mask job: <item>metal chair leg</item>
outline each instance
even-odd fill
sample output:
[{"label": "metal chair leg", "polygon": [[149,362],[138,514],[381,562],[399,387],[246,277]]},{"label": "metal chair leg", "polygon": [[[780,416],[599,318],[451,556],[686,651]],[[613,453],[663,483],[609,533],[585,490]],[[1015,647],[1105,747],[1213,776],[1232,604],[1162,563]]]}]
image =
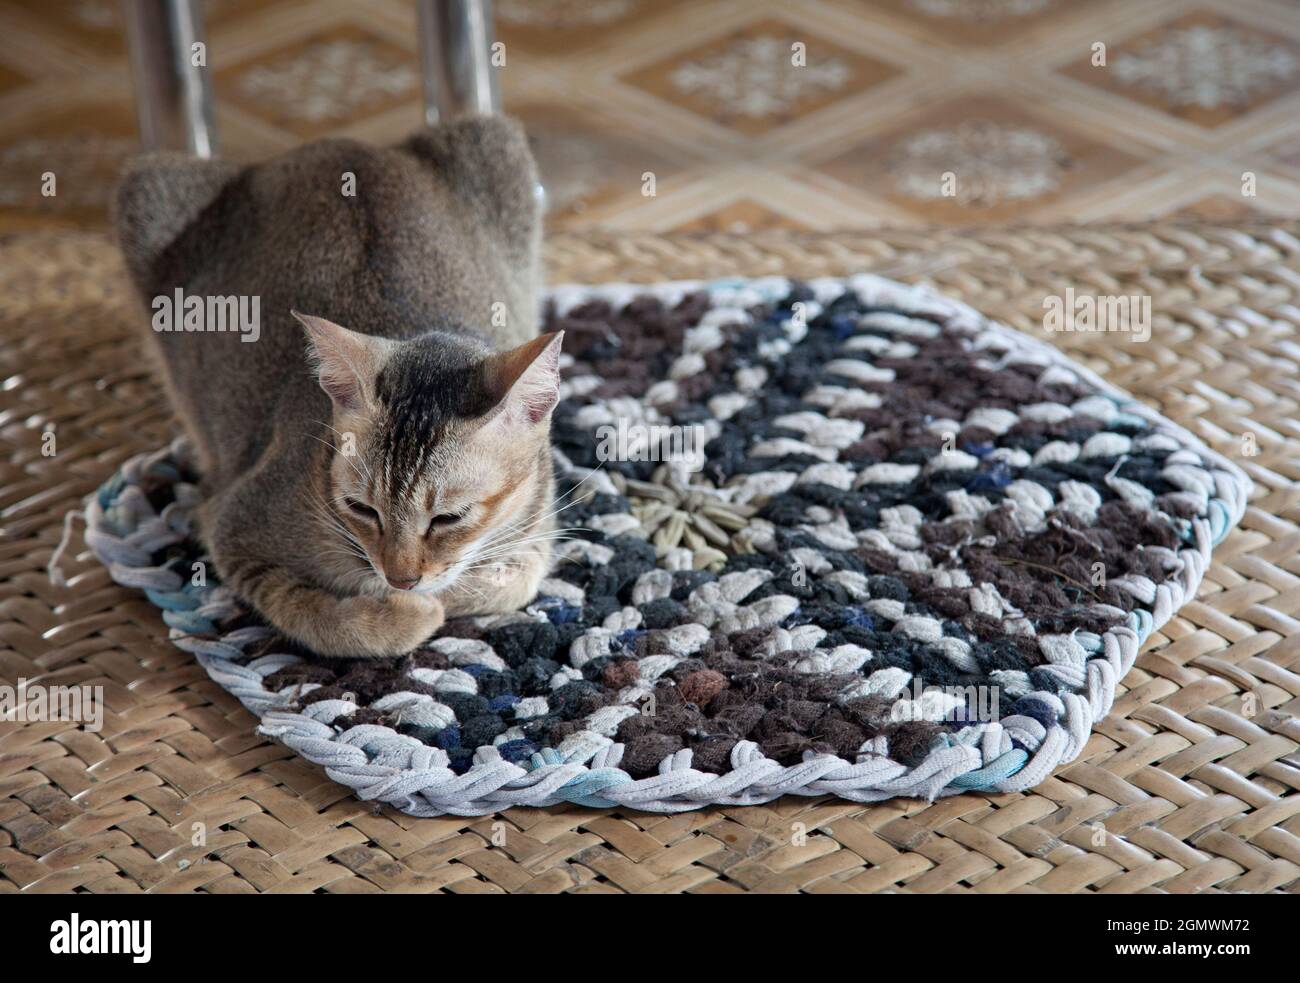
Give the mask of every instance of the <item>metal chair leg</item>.
[{"label": "metal chair leg", "polygon": [[122,0],[135,88],[138,123],[142,144],[147,150],[182,150],[207,159],[216,153],[217,145],[206,51],[194,48],[204,39],[200,0]]},{"label": "metal chair leg", "polygon": [[468,114],[499,112],[500,104],[495,67],[491,63],[494,35],[491,0],[417,0],[418,23],[426,122],[431,126]]},{"label": "metal chair leg", "polygon": [[[205,64],[196,64],[194,44],[204,41],[200,0],[122,0],[132,65],[141,142],[146,149],[177,149],[208,158],[217,152],[217,138],[213,116],[211,88]],[[417,0],[426,121],[431,125],[468,114],[497,112],[501,108],[495,69],[491,62],[494,39],[491,0]]]}]

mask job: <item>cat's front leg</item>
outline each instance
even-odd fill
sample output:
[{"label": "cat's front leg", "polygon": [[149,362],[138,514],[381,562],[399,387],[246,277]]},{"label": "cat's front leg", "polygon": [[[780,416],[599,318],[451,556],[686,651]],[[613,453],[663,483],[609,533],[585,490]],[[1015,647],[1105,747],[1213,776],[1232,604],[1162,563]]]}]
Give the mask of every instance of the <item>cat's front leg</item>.
[{"label": "cat's front leg", "polygon": [[549,570],[551,563],[550,551],[529,551],[512,556],[508,561],[479,568],[462,577],[440,596],[448,617],[502,613],[520,609],[533,600],[537,593],[540,583]]},{"label": "cat's front leg", "polygon": [[414,650],[439,629],[445,621],[444,607],[437,597],[395,591],[382,596],[357,595],[341,596],[302,581],[285,568],[253,563],[221,562],[217,565],[227,583],[282,632],[320,655],[344,657],[395,657]]}]

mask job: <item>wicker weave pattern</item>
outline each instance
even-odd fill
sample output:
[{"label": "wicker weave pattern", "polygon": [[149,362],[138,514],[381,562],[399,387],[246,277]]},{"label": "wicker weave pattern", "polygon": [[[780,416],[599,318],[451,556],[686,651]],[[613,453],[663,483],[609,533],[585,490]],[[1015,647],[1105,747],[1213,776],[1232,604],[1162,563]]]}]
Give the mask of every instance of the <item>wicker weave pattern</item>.
[{"label": "wicker weave pattern", "polygon": [[[104,731],[91,735],[68,724],[0,724],[0,891],[120,891],[631,890],[979,890],[1294,890],[1300,870],[1297,782],[1297,554],[1295,297],[1300,251],[1293,229],[1110,228],[1019,233],[842,235],[826,238],[555,238],[549,247],[553,278],[585,281],[774,273],[808,276],[869,269],[905,279],[923,279],[1020,329],[1034,331],[1046,293],[1151,293],[1157,319],[1152,343],[1134,346],[1091,335],[1058,335],[1053,341],[1242,464],[1257,486],[1241,528],[1219,548],[1196,600],[1151,640],[1079,759],[1032,792],[871,806],[800,800],[662,818],[576,808],[522,809],[477,820],[372,815],[313,768],[252,735],[252,718],[167,641],[152,605],[112,583],[94,562],[77,562],[76,592],[51,587],[43,574],[63,513],[130,455],[163,442],[169,432],[161,398],[124,327],[131,314],[113,250],[97,237],[14,239],[0,245],[0,322],[5,340],[4,445],[0,678],[104,684],[107,703]],[[42,435],[53,423],[57,456],[41,456]],[[207,847],[190,846],[195,821],[207,825]],[[1242,435],[1250,432],[1259,456],[1241,458]]]}]

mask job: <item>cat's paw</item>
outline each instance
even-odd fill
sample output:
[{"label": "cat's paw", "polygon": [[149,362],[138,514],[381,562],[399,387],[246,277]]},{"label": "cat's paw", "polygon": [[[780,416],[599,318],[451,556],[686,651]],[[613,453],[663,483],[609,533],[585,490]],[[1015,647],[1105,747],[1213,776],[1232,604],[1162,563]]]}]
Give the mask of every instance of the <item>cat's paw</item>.
[{"label": "cat's paw", "polygon": [[394,592],[381,597],[355,596],[343,602],[345,617],[352,628],[353,645],[358,655],[374,657],[400,656],[416,648],[442,627],[446,617],[442,603],[431,595]]},{"label": "cat's paw", "polygon": [[389,593],[385,599],[388,606],[394,613],[393,624],[394,632],[402,637],[404,647],[400,650],[404,653],[417,647],[442,627],[446,619],[445,609],[440,600],[431,594],[417,594],[406,592]]}]

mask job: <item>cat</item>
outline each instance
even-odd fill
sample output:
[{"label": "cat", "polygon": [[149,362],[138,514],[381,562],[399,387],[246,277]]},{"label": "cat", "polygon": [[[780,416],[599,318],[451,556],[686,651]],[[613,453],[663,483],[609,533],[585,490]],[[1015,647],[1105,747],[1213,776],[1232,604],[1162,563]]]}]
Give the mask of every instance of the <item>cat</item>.
[{"label": "cat", "polygon": [[338,139],[318,141],[249,167],[173,154],[149,155],[128,166],[116,196],[113,225],[138,295],[156,312],[172,296],[258,298],[261,320],[255,332],[148,330],[169,397],[197,451],[202,493],[198,527],[220,578],[284,634],[323,656],[388,657],[411,651],[437,631],[447,617],[512,611],[532,600],[550,565],[554,534],[550,415],[558,397],[561,334],[538,335],[539,218],[536,169],[522,129],[505,116],[464,119],[424,131],[391,149]]}]

